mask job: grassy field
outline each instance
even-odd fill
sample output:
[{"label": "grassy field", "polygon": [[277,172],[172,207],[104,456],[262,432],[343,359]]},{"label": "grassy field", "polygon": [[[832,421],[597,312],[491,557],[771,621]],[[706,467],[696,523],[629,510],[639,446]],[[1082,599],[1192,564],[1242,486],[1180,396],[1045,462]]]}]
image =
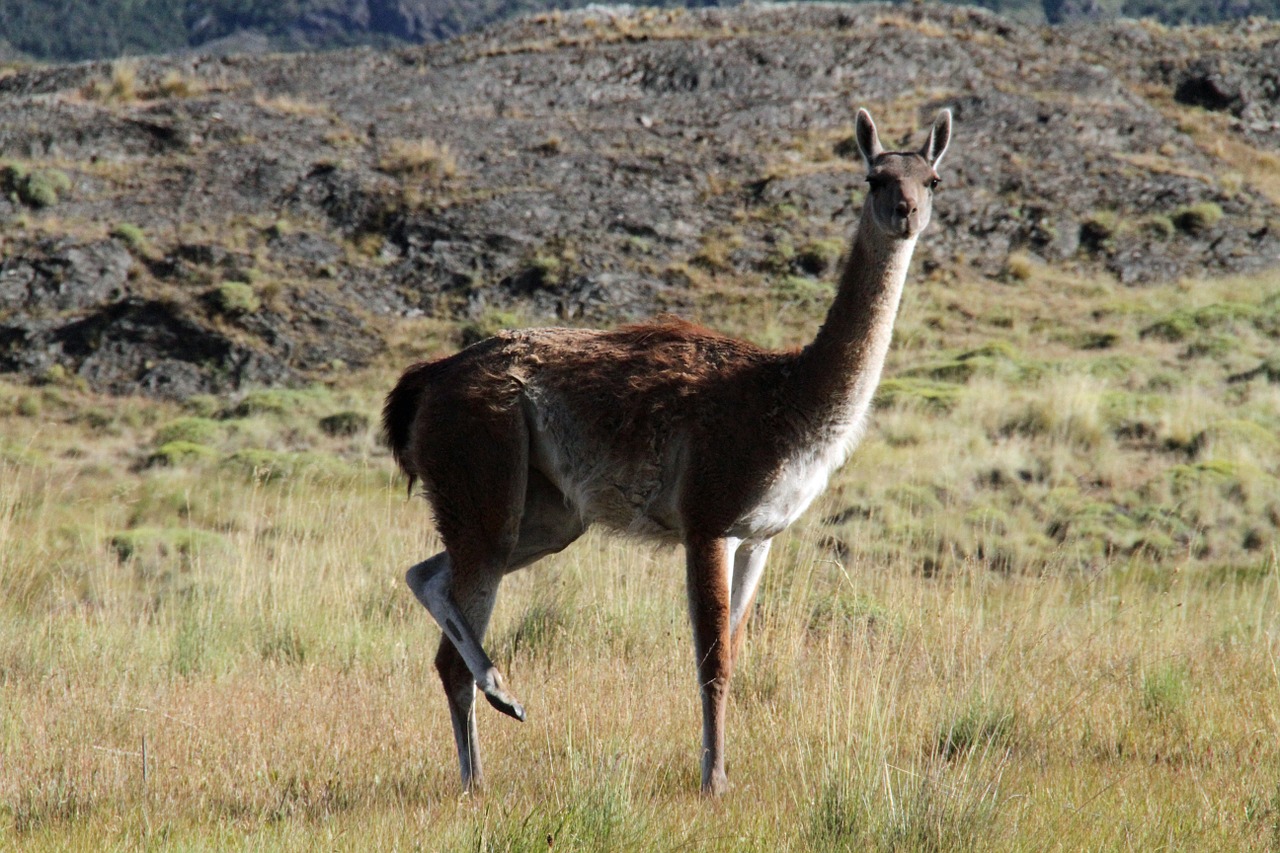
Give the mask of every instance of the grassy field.
[{"label": "grassy field", "polygon": [[[729,796],[711,803],[697,797],[698,706],[678,551],[652,551],[596,535],[508,581],[488,643],[531,717],[523,726],[479,707],[489,790],[461,798],[445,705],[430,663],[439,633],[400,581],[405,567],[437,548],[423,503],[406,499],[372,423],[392,365],[327,386],[173,404],[95,396],[57,373],[40,385],[0,384],[0,848],[36,849],[171,848],[507,850],[1041,850],[1266,849],[1280,846],[1280,478],[1280,284],[1271,279],[1189,282],[1137,290],[1080,279],[1014,257],[1004,282],[912,276],[872,432],[826,496],[775,547],[729,707]],[[825,305],[781,296],[762,317],[709,317],[784,343],[810,334]]]}]

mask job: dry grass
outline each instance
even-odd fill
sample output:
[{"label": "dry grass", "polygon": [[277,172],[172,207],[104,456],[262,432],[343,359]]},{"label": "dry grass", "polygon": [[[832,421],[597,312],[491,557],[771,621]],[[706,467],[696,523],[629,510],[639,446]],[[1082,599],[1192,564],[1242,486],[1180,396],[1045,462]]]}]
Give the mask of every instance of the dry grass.
[{"label": "dry grass", "polygon": [[389,174],[415,177],[431,181],[442,181],[456,176],[458,169],[456,160],[447,145],[440,144],[430,139],[414,140],[392,139],[378,164],[379,169]]},{"label": "dry grass", "polygon": [[[391,370],[351,378],[349,387],[257,392],[239,400],[192,399],[185,407],[86,394],[66,375],[43,386],[0,385],[0,834],[22,849],[182,848],[516,850],[601,849],[793,850],[1268,849],[1280,843],[1280,683],[1279,388],[1264,377],[1230,384],[1224,378],[1274,353],[1278,293],[1267,279],[1197,282],[1133,291],[1036,268],[1006,283],[953,280],[910,289],[874,430],[829,492],[776,547],[731,696],[729,797],[711,804],[697,798],[698,711],[678,552],[652,552],[594,535],[508,582],[488,643],[531,716],[522,726],[480,707],[490,792],[461,798],[445,706],[429,662],[439,634],[399,580],[406,566],[437,548],[420,501],[407,501],[369,427],[326,431],[319,422],[342,412],[373,416]],[[747,305],[738,320],[758,335],[797,338],[821,305],[796,305],[771,329]],[[396,353],[407,362],[421,330],[414,327]]]}]

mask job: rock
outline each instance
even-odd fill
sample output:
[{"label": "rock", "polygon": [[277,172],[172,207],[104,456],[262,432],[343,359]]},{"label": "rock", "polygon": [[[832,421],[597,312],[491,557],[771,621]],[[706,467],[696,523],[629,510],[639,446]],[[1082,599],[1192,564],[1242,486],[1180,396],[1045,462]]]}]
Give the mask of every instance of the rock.
[{"label": "rock", "polygon": [[127,291],[129,273],[134,264],[132,255],[119,243],[111,239],[80,245],[64,240],[43,242],[31,248],[29,253],[12,254],[0,260],[0,312],[22,309],[33,316],[89,307],[121,298]]}]

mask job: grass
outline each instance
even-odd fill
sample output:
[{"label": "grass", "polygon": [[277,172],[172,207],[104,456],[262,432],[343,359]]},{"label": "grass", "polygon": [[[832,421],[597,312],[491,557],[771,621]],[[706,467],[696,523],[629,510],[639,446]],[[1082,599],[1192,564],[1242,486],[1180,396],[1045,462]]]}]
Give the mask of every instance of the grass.
[{"label": "grass", "polygon": [[430,139],[410,140],[392,139],[378,164],[379,169],[389,174],[417,177],[436,182],[455,177],[458,171],[457,161],[447,146]]},{"label": "grass", "polygon": [[[487,643],[531,717],[520,726],[479,705],[490,792],[460,797],[447,711],[430,663],[439,633],[402,583],[403,569],[438,548],[423,504],[407,500],[371,425],[396,368],[390,363],[332,384],[171,403],[97,396],[70,382],[0,386],[0,837],[19,849],[176,848],[534,850],[750,850],[1268,849],[1280,841],[1278,638],[1280,634],[1280,388],[1265,371],[1228,382],[1273,357],[1279,297],[1268,278],[1179,283],[1128,290],[1035,266],[1007,282],[954,279],[909,287],[870,433],[827,493],[775,547],[730,696],[728,797],[712,804],[697,797],[699,720],[679,552],[644,549],[595,534],[507,582]],[[757,306],[725,303],[716,324],[792,343],[811,333],[825,306],[787,281],[762,288],[781,321],[755,326]]]}]

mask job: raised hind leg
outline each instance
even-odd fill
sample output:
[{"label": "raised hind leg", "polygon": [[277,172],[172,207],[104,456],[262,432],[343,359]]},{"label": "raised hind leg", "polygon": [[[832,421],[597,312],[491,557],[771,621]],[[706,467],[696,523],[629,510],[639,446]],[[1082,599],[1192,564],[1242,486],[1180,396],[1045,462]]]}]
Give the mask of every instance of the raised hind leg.
[{"label": "raised hind leg", "polygon": [[[529,470],[516,542],[510,548],[498,542],[505,553],[500,560],[496,552],[488,560],[465,564],[462,571],[455,570],[452,557],[447,551],[410,568],[405,580],[444,632],[435,662],[446,693],[464,787],[469,789],[481,784],[482,774],[474,707],[475,686],[480,687],[493,707],[523,721],[524,709],[506,689],[503,679],[482,646],[502,575],[563,549],[582,533],[584,526],[578,514],[568,506],[563,496],[541,473]],[[477,549],[473,548],[470,557],[475,560]]]},{"label": "raised hind leg", "polygon": [[[525,718],[523,707],[506,689],[503,678],[482,646],[482,639],[496,597],[497,587],[506,566],[506,559],[469,571],[455,572],[451,555],[444,552],[410,568],[406,575],[406,582],[439,625],[474,681],[495,708],[521,721]],[[460,756],[463,743],[459,741]],[[455,722],[455,735],[459,731]],[[446,682],[446,692],[451,688]]]},{"label": "raised hind leg", "polygon": [[[476,681],[454,642],[446,634],[441,639],[435,662],[445,692],[457,749],[463,789],[470,790],[483,784],[483,777],[474,707]],[[495,602],[499,577],[490,583],[455,585],[454,590],[460,612],[479,637],[483,637]],[[515,708],[524,715],[517,702]]]}]

